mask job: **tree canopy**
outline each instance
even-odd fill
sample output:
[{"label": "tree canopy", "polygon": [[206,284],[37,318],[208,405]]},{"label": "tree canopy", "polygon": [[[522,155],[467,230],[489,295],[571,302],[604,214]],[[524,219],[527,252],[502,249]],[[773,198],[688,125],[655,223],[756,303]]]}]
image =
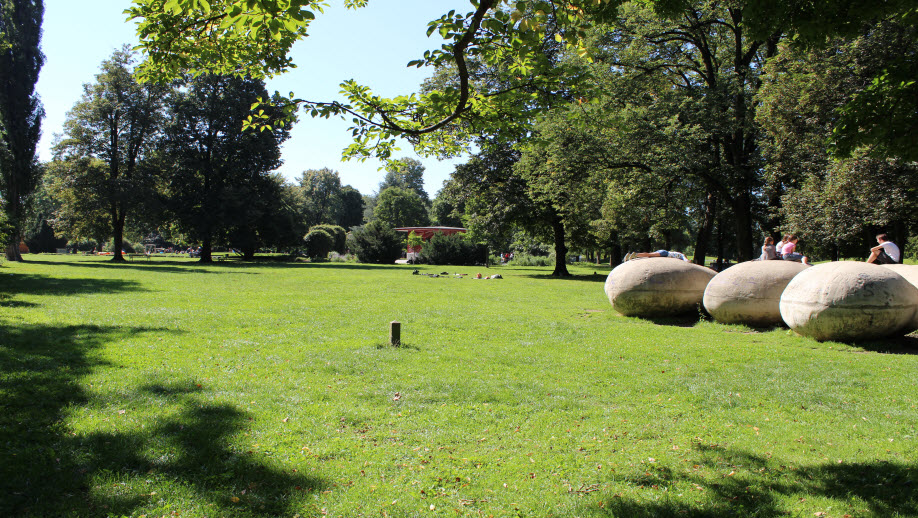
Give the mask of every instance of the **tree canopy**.
[{"label": "tree canopy", "polygon": [[[70,164],[58,167],[58,192],[74,189],[64,198],[73,201],[62,207],[68,212],[85,210],[78,207],[91,202],[104,207],[115,244],[112,261],[123,261],[120,244],[123,240],[126,218],[153,198],[157,171],[147,163],[161,134],[164,121],[165,99],[171,88],[151,83],[139,84],[133,76],[134,53],[125,48],[114,53],[110,59],[104,61],[94,83],[85,85],[83,97],[69,112],[64,126],[65,134],[55,148],[56,159]],[[78,229],[73,225],[75,217],[63,220],[72,233]],[[98,175],[102,171],[94,160],[105,164],[104,176]],[[97,237],[98,233],[79,237]],[[97,211],[87,211],[88,217]]]},{"label": "tree canopy", "polygon": [[[572,53],[588,57],[593,49],[583,43],[589,27],[613,19],[622,0],[482,0],[471,2],[472,10],[463,13],[461,5],[428,24],[428,34],[437,33],[445,40],[439,48],[430,50],[408,65],[450,67],[455,78],[442,86],[417,94],[385,98],[350,80],[342,83],[345,101],[292,98],[285,105],[289,113],[302,106],[314,117],[345,116],[353,120],[355,141],[344,153],[350,157],[365,157],[373,153],[388,159],[397,136],[409,137],[420,152],[448,154],[456,152],[485,125],[506,126],[524,116],[526,100],[534,95],[532,88],[551,89],[565,78],[545,57],[545,45],[560,41]],[[193,73],[229,73],[265,77],[293,67],[289,54],[293,44],[307,35],[309,25],[322,10],[319,0],[289,0],[265,2],[246,0],[136,0],[127,13],[137,24],[142,48],[150,57],[143,71],[144,78],[166,80],[186,71]],[[913,25],[918,11],[911,0],[882,0],[866,3],[855,0],[834,0],[818,4],[788,0],[753,0],[724,8],[743,17],[732,20],[753,40],[765,41],[777,34],[784,34],[805,45],[823,44],[830,35],[854,35],[867,21],[896,16]],[[841,135],[853,134],[855,143],[878,139],[888,143],[890,152],[905,152],[897,133],[874,132],[858,138],[862,128],[879,124],[866,117],[884,95],[907,100],[916,87],[905,79],[916,64],[916,57],[908,54],[876,76],[876,86],[850,103],[847,112],[852,120],[838,127]],[[501,71],[497,88],[473,84],[471,59],[489,69]],[[680,20],[689,5],[680,0],[657,0],[648,3],[661,15]],[[918,116],[898,112],[897,125],[911,125]],[[368,0],[345,0],[348,8],[360,8]],[[474,118],[479,128],[455,123]],[[265,115],[256,113],[248,122],[257,123]]]},{"label": "tree canopy", "polygon": [[290,136],[288,127],[275,121],[270,131],[244,131],[241,124],[252,102],[259,96],[267,97],[263,80],[217,75],[203,75],[188,80],[187,88],[174,98],[170,123],[166,127],[165,163],[169,172],[167,196],[172,217],[189,236],[202,243],[201,261],[211,261],[211,250],[215,244],[224,243],[241,248],[248,259],[268,235],[274,235],[272,213],[286,205],[277,203],[282,188],[270,173],[280,165],[280,144]]}]

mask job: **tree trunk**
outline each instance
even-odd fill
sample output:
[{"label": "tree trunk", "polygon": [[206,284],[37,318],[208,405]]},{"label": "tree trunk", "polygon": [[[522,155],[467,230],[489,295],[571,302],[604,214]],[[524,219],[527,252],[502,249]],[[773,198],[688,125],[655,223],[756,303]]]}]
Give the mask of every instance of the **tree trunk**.
[{"label": "tree trunk", "polygon": [[896,220],[892,226],[893,233],[891,237],[895,237],[895,243],[900,247],[900,258],[899,262],[900,264],[904,263],[907,245],[910,238],[909,231],[909,225],[901,220]]},{"label": "tree trunk", "polygon": [[212,252],[212,240],[210,235],[203,240],[202,245],[200,251],[200,263],[213,263]]},{"label": "tree trunk", "polygon": [[21,201],[18,188],[14,185],[10,185],[5,193],[6,206],[3,207],[8,219],[7,223],[12,227],[11,232],[7,235],[9,240],[6,251],[6,260],[19,262],[23,261],[20,250],[20,242],[22,241],[21,206]]},{"label": "tree trunk", "polygon": [[708,190],[704,205],[704,214],[702,224],[696,237],[695,249],[693,263],[704,266],[707,252],[710,246],[710,242],[715,220],[717,205],[717,196],[712,192]]},{"label": "tree trunk", "polygon": [[553,214],[551,224],[554,237],[554,247],[556,258],[555,267],[552,276],[561,276],[565,277],[570,275],[566,267],[566,257],[568,250],[565,241],[565,231],[563,223],[559,215]]},{"label": "tree trunk", "polygon": [[122,210],[115,209],[115,215],[113,223],[113,231],[114,235],[113,240],[113,250],[114,254],[111,260],[113,262],[125,262],[122,251],[125,221],[125,212]]},{"label": "tree trunk", "polygon": [[622,249],[620,241],[617,232],[612,234],[611,238],[610,249],[610,266],[614,268],[614,267],[619,265],[622,261],[623,256]]},{"label": "tree trunk", "polygon": [[253,261],[255,253],[255,246],[242,246],[243,260],[246,261]]},{"label": "tree trunk", "polygon": [[19,244],[22,239],[15,235],[10,238],[10,242],[7,247],[6,252],[6,259],[9,261],[23,261],[20,250]]},{"label": "tree trunk", "polygon": [[734,214],[732,215],[735,223],[737,254],[737,262],[749,261],[753,259],[755,246],[752,231],[751,202],[748,192],[744,192],[734,200],[733,207]]}]

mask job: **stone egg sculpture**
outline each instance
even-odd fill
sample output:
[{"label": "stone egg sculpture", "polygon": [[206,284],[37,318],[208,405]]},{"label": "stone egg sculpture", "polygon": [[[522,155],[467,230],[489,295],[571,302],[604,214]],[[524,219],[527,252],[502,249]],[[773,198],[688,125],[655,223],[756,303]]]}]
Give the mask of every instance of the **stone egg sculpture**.
[{"label": "stone egg sculpture", "polygon": [[625,316],[649,317],[672,316],[694,311],[701,302],[706,285],[715,274],[713,270],[674,258],[646,258],[628,261],[618,266],[611,271],[605,282],[605,291],[614,309]]},{"label": "stone egg sculpture", "polygon": [[847,261],[827,263],[814,266],[800,273],[791,280],[780,298],[780,310],[782,318],[788,326],[799,334],[821,341],[827,340],[850,341],[881,338],[909,331],[918,311],[918,290],[903,277],[887,268],[862,262]]},{"label": "stone egg sculpture", "polygon": [[704,292],[703,303],[707,312],[718,322],[729,324],[742,324],[757,327],[783,325],[779,305],[780,297],[786,286],[795,276],[810,267],[799,262],[776,260],[743,262],[718,273],[708,284]]},{"label": "stone egg sculpture", "polygon": [[[910,283],[918,289],[918,265],[892,264],[884,264],[882,266],[895,272],[902,276]],[[911,330],[907,330],[904,332],[909,332],[918,328],[918,311],[916,311],[916,316],[911,326]]]},{"label": "stone egg sculpture", "polygon": [[918,289],[918,265],[894,264],[884,264],[882,266],[897,273],[903,277]]}]

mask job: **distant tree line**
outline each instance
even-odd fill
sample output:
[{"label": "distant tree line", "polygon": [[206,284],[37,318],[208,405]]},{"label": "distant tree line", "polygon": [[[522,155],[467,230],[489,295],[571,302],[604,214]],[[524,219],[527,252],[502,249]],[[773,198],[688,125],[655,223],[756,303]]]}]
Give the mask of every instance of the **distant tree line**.
[{"label": "distant tree line", "polygon": [[[269,96],[262,81],[246,77],[210,75],[186,76],[170,84],[140,83],[134,78],[135,54],[126,46],[103,63],[94,83],[85,85],[83,96],[68,113],[62,134],[56,136],[53,160],[37,168],[39,182],[31,197],[31,209],[21,237],[35,253],[76,245],[113,251],[113,261],[122,261],[122,247],[111,243],[136,243],[152,235],[158,243],[200,247],[201,262],[209,262],[215,249],[235,249],[246,259],[252,259],[256,250],[301,251],[318,260],[330,252],[347,253],[346,232],[372,221],[379,229],[430,224],[431,203],[423,185],[424,166],[410,157],[391,161],[378,192],[365,196],[349,185],[342,185],[339,173],[327,168],[306,170],[292,183],[273,171],[281,164],[280,146],[289,136],[289,123],[269,111],[265,128],[243,129],[253,101]],[[404,235],[389,235],[388,253],[403,252]]]}]

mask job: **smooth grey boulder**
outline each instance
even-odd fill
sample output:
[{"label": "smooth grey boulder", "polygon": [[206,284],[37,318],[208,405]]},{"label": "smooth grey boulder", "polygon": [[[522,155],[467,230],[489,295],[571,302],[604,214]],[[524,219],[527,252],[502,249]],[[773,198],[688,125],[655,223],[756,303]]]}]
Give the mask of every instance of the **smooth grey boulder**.
[{"label": "smooth grey boulder", "polygon": [[799,262],[776,260],[742,262],[717,274],[708,284],[704,293],[703,302],[706,311],[718,322],[729,324],[742,324],[757,327],[783,325],[779,305],[781,294],[794,276],[810,267]]},{"label": "smooth grey boulder", "polygon": [[799,334],[819,340],[853,341],[882,338],[909,331],[918,311],[918,289],[900,275],[887,268],[862,262],[845,261],[816,265],[800,273],[791,280],[780,298],[780,310],[782,318],[788,326]]},{"label": "smooth grey boulder", "polygon": [[[897,273],[906,279],[910,283],[918,289],[918,265],[892,264],[884,264],[882,266],[891,270]],[[918,329],[918,311],[916,311],[916,316],[911,326],[911,329],[904,331],[906,332],[910,332]]]},{"label": "smooth grey boulder", "polygon": [[672,316],[694,311],[701,302],[706,285],[715,274],[713,270],[677,259],[660,257],[631,260],[619,265],[610,272],[605,284],[605,291],[614,309],[625,316],[649,317]]},{"label": "smooth grey boulder", "polygon": [[918,289],[918,265],[892,264],[884,264],[882,266],[897,273],[903,277]]}]

